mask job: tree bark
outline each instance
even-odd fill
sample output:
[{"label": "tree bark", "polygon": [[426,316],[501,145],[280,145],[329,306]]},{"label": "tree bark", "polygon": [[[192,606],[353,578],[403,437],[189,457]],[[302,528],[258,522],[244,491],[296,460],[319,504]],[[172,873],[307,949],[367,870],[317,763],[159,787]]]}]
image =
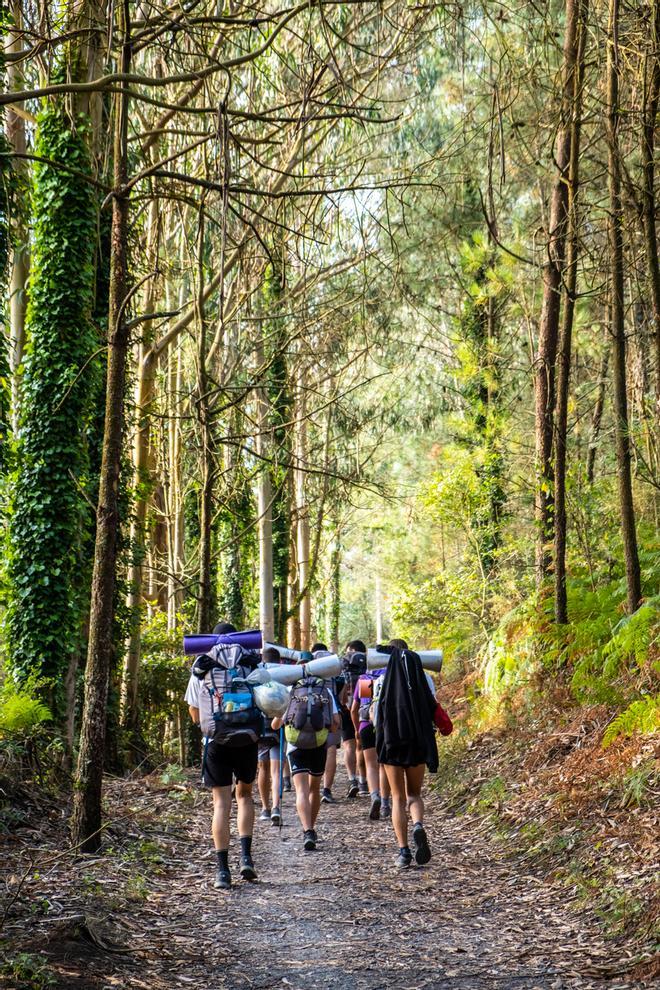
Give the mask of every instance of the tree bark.
[{"label": "tree bark", "polygon": [[[257,505],[259,548],[260,627],[265,641],[273,642],[275,638],[273,544],[272,509],[273,502],[271,478],[270,447],[268,440],[270,433],[270,408],[266,389],[262,386],[257,391],[257,422],[258,426],[257,445],[257,452],[261,459],[260,467],[257,483]],[[256,363],[258,370],[264,367],[264,355],[263,342],[260,338],[256,353]]]},{"label": "tree bark", "polygon": [[599,380],[597,396],[592,419],[592,424],[587,457],[586,475],[588,484],[593,484],[595,473],[595,461],[604,406],[610,355],[609,346],[603,355],[599,373]]},{"label": "tree bark", "polygon": [[655,382],[657,415],[660,419],[660,267],[655,219],[656,213],[655,190],[655,134],[656,122],[660,100],[660,0],[651,0],[651,37],[650,52],[647,56],[647,60],[650,65],[650,77],[645,82],[642,141],[643,188],[642,207],[648,275],[653,313],[653,323],[655,343]]},{"label": "tree bark", "polygon": [[309,588],[310,548],[310,536],[309,509],[307,505],[305,487],[305,470],[307,441],[306,398],[304,374],[300,373],[297,390],[297,407],[295,477],[297,535],[298,595],[302,594],[299,607],[300,641],[302,650],[309,650],[311,643],[311,597]]},{"label": "tree bark", "polygon": [[[106,379],[106,404],[91,596],[89,637],[81,734],[73,797],[71,826],[73,841],[83,852],[94,852],[100,847],[102,780],[109,676],[113,651],[113,631],[119,515],[119,493],[124,417],[124,401],[129,335],[125,309],[128,287],[128,240],[129,200],[124,191],[127,180],[128,128],[129,97],[127,90],[122,90],[116,98],[114,132],[114,185],[111,244],[108,357]],[[120,17],[123,39],[121,53],[121,72],[128,72],[131,57],[129,1],[123,0]]]},{"label": "tree bark", "polygon": [[619,0],[609,0],[607,67],[607,107],[608,179],[610,206],[608,225],[608,238],[611,272],[610,313],[610,332],[613,343],[613,373],[617,461],[621,523],[627,586],[627,604],[629,612],[635,611],[641,601],[641,582],[631,475],[631,455],[627,401],[623,239],[622,224],[623,212],[621,196],[621,163],[618,136],[619,112],[619,50],[618,46]]},{"label": "tree bark", "polygon": [[571,133],[570,125],[573,103],[574,76],[577,53],[579,0],[567,0],[562,70],[562,91],[559,126],[556,147],[556,174],[551,197],[548,237],[548,256],[543,273],[543,298],[535,372],[536,513],[537,529],[536,558],[536,582],[539,589],[543,586],[551,565],[549,546],[553,542],[554,514],[552,494],[553,476],[552,456],[555,394],[555,368],[559,330],[561,287],[565,261],[565,244],[568,215],[568,187]]},{"label": "tree bark", "polygon": [[566,543],[567,539],[566,484],[567,427],[573,322],[577,284],[577,267],[579,243],[579,222],[577,210],[583,82],[588,0],[578,0],[576,36],[576,53],[573,75],[573,103],[570,133],[570,157],[568,175],[568,225],[563,310],[558,351],[557,384],[557,399],[555,417],[554,511],[554,539],[555,621],[565,625],[568,621],[566,581]]}]

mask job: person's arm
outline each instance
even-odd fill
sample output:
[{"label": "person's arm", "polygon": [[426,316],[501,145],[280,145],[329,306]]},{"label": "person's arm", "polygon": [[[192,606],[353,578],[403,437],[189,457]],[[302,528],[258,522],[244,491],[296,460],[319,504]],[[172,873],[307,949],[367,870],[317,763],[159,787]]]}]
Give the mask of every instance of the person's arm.
[{"label": "person's arm", "polygon": [[350,712],[352,721],[354,726],[357,734],[359,731],[359,702],[356,700],[354,700],[351,706]]},{"label": "person's arm", "polygon": [[199,708],[191,705],[190,704],[189,709],[190,717],[194,723],[199,724],[200,718]]},{"label": "person's arm", "polygon": [[271,728],[274,730],[279,730],[284,724],[283,718],[279,717],[273,717],[271,724]]}]

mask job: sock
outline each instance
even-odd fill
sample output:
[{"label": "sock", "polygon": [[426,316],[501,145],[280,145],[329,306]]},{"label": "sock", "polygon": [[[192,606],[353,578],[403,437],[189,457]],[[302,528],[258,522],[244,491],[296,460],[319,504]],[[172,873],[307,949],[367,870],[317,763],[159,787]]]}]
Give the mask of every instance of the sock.
[{"label": "sock", "polygon": [[407,857],[412,856],[409,846],[405,845],[407,846],[401,847],[400,848],[400,854]]},{"label": "sock", "polygon": [[413,824],[413,831],[414,831],[420,828],[423,828],[423,826],[421,822],[417,822]]},{"label": "sock", "polygon": [[384,807],[390,807],[391,803],[391,802],[390,798],[382,798],[382,803]]},{"label": "sock", "polygon": [[240,838],[241,852],[242,857],[250,857],[251,855],[252,836],[245,836]]},{"label": "sock", "polygon": [[363,777],[359,776],[357,779],[359,784],[362,785],[366,784],[366,779]]},{"label": "sock", "polygon": [[377,799],[377,798],[380,799],[380,795],[378,791],[373,791],[375,792],[372,792],[370,796],[371,796],[372,800]]},{"label": "sock", "polygon": [[218,861],[218,865],[219,869],[229,872],[228,857],[228,850],[216,850],[217,857]]}]

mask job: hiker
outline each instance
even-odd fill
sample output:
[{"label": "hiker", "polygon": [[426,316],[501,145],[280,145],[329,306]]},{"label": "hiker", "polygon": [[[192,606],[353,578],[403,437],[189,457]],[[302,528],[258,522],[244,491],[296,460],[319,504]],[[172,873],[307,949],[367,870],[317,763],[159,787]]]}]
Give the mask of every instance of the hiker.
[{"label": "hiker", "polygon": [[306,852],[316,849],[318,838],[315,826],[321,802],[320,790],[327,757],[327,741],[331,731],[338,732],[340,720],[335,700],[322,679],[308,676],[293,686],[288,708],[283,717],[273,719],[271,728],[279,730],[284,725],[287,742],[287,750],[296,796],[296,808],[303,831],[303,845]]},{"label": "hiker", "polygon": [[[195,658],[185,696],[191,717],[201,728],[204,739],[202,774],[205,785],[211,788],[213,801],[212,836],[217,858],[216,889],[231,889],[231,874],[229,866],[230,818],[232,802],[232,786],[235,782],[238,833],[240,842],[240,875],[244,880],[253,881],[257,876],[252,856],[252,840],[254,820],[252,789],[257,771],[258,743],[263,721],[249,690],[241,684],[232,689],[232,682],[246,677],[260,659],[237,645],[230,646],[219,644],[203,655]],[[219,635],[236,632],[235,627],[228,622],[219,622],[212,632]],[[231,716],[236,709],[249,716],[239,726]]]},{"label": "hiker", "polygon": [[352,697],[351,715],[355,729],[360,741],[366,768],[367,781],[371,800],[369,815],[370,820],[377,820],[381,817],[391,817],[390,789],[385,770],[379,766],[376,754],[376,715],[380,691],[384,682],[385,668],[372,671],[364,671],[357,679]]},{"label": "hiker", "polygon": [[[326,760],[321,797],[322,803],[333,804],[337,802],[331,793],[336,773],[338,748],[341,743],[341,731],[337,730],[329,733],[326,745]],[[340,675],[332,678],[326,679],[325,684],[333,697],[338,712],[340,709],[340,695],[343,691],[345,684],[344,676]],[[311,650],[312,655],[314,659],[332,655],[325,643],[314,643]]]},{"label": "hiker", "polygon": [[[258,760],[258,787],[262,808],[259,821],[269,821],[275,826],[279,826],[281,822],[280,795],[280,742],[279,733],[271,728],[270,719],[265,719],[264,733],[259,743]],[[262,651],[262,659],[265,664],[273,664],[282,662],[279,651],[274,647],[268,647]]]},{"label": "hiker", "polygon": [[352,718],[351,709],[356,684],[359,676],[366,671],[366,646],[361,640],[352,640],[346,646],[344,651],[343,668],[345,684],[339,698],[339,707],[342,724],[341,733],[345,767],[348,779],[347,797],[352,799],[358,796],[360,788],[357,772],[357,732]]},{"label": "hiker", "polygon": [[396,865],[402,869],[411,866],[413,854],[408,844],[408,811],[413,824],[412,837],[415,863],[422,865],[429,862],[431,853],[423,823],[424,817],[424,805],[421,793],[426,766],[434,774],[438,769],[438,756],[434,727],[434,718],[438,704],[431,686],[434,682],[425,674],[419,655],[409,650],[405,640],[392,639],[387,647],[378,647],[378,651],[390,653],[390,657],[379,694],[376,724],[376,752],[379,763],[384,766],[392,795],[392,821],[399,848]]}]

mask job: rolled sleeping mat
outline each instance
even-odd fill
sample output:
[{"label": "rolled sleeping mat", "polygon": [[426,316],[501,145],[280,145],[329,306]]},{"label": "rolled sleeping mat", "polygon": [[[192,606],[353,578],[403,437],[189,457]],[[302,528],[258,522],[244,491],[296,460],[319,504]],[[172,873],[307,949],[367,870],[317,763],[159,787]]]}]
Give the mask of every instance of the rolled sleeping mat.
[{"label": "rolled sleeping mat", "polygon": [[333,654],[301,664],[271,664],[258,667],[248,676],[247,680],[253,684],[262,684],[271,681],[287,685],[293,685],[305,676],[312,676],[327,679],[338,676],[342,670],[342,661],[337,655]]},{"label": "rolled sleeping mat", "polygon": [[[441,672],[443,661],[443,651],[439,649],[437,650],[421,650],[415,651],[420,657],[424,669],[433,672]],[[371,670],[386,666],[389,661],[389,654],[385,653],[379,653],[376,649],[370,648],[367,652],[367,667]]]},{"label": "rolled sleeping mat", "polygon": [[239,645],[249,651],[260,651],[262,647],[262,634],[260,630],[248,630],[234,633],[220,634],[193,634],[184,636],[183,645],[185,655],[200,655],[206,653],[215,646],[220,644],[229,645]]}]

